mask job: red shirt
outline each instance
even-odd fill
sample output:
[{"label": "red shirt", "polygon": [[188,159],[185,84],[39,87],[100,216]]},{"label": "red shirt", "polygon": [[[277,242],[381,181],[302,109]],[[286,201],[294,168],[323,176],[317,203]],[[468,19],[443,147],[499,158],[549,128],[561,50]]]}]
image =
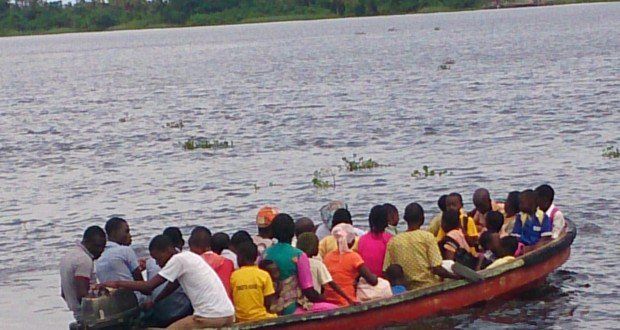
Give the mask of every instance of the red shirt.
[{"label": "red shirt", "polygon": [[213,268],[222,282],[230,298],[232,298],[231,294],[230,281],[231,275],[234,270],[234,265],[232,261],[213,252],[213,251],[209,251],[202,254],[203,259]]}]

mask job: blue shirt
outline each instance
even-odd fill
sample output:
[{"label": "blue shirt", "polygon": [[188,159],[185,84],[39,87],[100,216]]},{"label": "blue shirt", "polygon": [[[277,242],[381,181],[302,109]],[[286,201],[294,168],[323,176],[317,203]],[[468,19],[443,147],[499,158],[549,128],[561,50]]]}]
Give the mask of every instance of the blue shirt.
[{"label": "blue shirt", "polygon": [[528,246],[536,244],[541,238],[547,236],[551,237],[552,233],[552,225],[548,216],[539,209],[534,217],[528,214],[522,212],[517,214],[513,230],[512,235],[517,237],[521,243]]},{"label": "blue shirt", "polygon": [[393,295],[398,295],[406,292],[407,291],[405,286],[399,285],[395,285],[397,286],[391,286]]},{"label": "blue shirt", "polygon": [[99,281],[101,283],[108,281],[115,281],[119,280],[130,281],[134,280],[132,273],[139,265],[137,255],[131,247],[120,245],[114,242],[108,241],[104,251],[96,263],[96,274]]}]

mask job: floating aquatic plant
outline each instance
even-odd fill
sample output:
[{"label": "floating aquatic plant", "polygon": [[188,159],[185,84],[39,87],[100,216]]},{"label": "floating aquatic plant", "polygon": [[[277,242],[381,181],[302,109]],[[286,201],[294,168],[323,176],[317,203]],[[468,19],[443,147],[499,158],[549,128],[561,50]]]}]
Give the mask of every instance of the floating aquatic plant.
[{"label": "floating aquatic plant", "polygon": [[349,160],[348,158],[344,157],[342,159],[345,163],[346,169],[349,171],[354,171],[366,169],[370,169],[378,167],[383,166],[370,158],[366,160],[364,160],[363,156],[356,159],[357,157],[354,153],[353,158],[355,159]]},{"label": "floating aquatic plant", "polygon": [[183,147],[185,150],[206,149],[224,149],[233,147],[233,141],[223,141],[215,140],[211,141],[207,139],[199,139],[191,138],[183,143]]},{"label": "floating aquatic plant", "polygon": [[[314,172],[312,181],[311,182],[315,188],[320,189],[335,188],[336,184],[335,173],[332,169],[323,168]],[[332,177],[332,182],[325,180],[326,177]]]},{"label": "floating aquatic plant", "polygon": [[609,146],[603,150],[602,156],[608,158],[620,158],[620,149],[617,147],[611,146],[612,145]]},{"label": "floating aquatic plant", "polygon": [[184,126],[183,122],[184,121],[181,120],[177,121],[167,122],[165,125],[165,127],[170,128],[183,128]]},{"label": "floating aquatic plant", "polygon": [[[448,171],[444,169],[445,170],[440,170],[432,169],[427,165],[422,166],[422,171],[415,169],[411,174],[412,177],[419,178],[424,178],[428,177],[437,176],[442,177],[440,176],[448,175]],[[449,175],[452,175],[452,172],[450,172]]]}]

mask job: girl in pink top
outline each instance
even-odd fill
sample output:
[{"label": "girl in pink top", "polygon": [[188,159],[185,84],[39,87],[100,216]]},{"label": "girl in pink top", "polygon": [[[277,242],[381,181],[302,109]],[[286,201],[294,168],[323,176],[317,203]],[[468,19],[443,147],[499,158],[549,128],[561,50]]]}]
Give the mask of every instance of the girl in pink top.
[{"label": "girl in pink top", "polygon": [[392,236],[391,234],[384,232],[388,224],[387,219],[388,215],[387,208],[382,205],[376,205],[371,210],[369,216],[369,223],[371,231],[360,237],[358,244],[358,252],[362,258],[365,265],[369,268],[371,272],[377,276],[382,276],[383,272],[383,263],[388,243]]}]

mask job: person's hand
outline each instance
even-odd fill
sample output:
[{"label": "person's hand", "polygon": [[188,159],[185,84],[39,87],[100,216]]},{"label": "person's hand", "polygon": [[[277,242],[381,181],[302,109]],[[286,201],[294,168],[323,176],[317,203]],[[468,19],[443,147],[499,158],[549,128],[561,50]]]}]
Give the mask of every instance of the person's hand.
[{"label": "person's hand", "polygon": [[154,308],[155,302],[151,300],[146,300],[141,306],[142,309],[147,310]]},{"label": "person's hand", "polygon": [[145,258],[141,258],[137,261],[139,261],[139,265],[138,267],[141,272],[145,270],[146,268],[146,263],[147,259]]},{"label": "person's hand", "polygon": [[101,285],[106,288],[112,288],[117,289],[119,288],[119,284],[118,281],[108,281],[101,284]]}]

